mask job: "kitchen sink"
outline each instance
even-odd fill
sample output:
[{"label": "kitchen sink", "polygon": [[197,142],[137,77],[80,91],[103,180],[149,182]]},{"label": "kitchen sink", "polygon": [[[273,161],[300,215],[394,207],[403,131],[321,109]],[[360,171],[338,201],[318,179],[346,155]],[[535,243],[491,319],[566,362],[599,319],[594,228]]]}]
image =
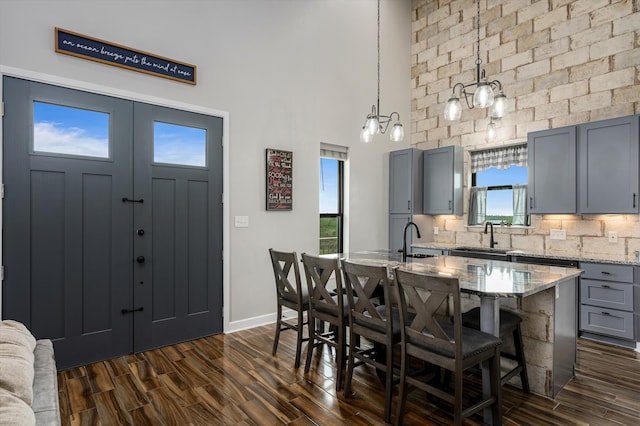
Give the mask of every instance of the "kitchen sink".
[{"label": "kitchen sink", "polygon": [[450,250],[449,254],[452,256],[468,257],[485,259],[506,261],[510,261],[510,256],[507,252],[507,250],[476,247],[460,247]]}]

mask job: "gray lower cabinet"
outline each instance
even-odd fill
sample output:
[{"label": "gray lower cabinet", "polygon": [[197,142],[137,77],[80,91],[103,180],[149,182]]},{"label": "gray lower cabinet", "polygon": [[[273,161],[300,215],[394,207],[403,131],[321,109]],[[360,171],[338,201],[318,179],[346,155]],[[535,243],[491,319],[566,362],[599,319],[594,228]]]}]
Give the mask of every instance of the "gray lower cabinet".
[{"label": "gray lower cabinet", "polygon": [[[407,222],[413,220],[413,214],[422,214],[422,150],[411,148],[389,152],[389,249],[394,250],[402,250],[403,229]],[[412,233],[407,234],[407,248],[412,244]]]},{"label": "gray lower cabinet", "polygon": [[577,185],[576,168],[576,126],[559,128],[529,133],[527,138],[528,148],[528,193],[529,213],[538,214],[569,214],[576,213],[576,189]]},{"label": "gray lower cabinet", "polygon": [[634,292],[637,291],[637,286],[633,284],[639,279],[638,272],[633,266],[627,265],[607,264],[582,262],[579,267],[585,271],[580,280],[580,327],[581,335],[598,340],[635,348],[634,317]]},{"label": "gray lower cabinet", "polygon": [[463,149],[457,145],[423,151],[424,168],[423,175],[423,214],[444,214],[463,215]]},{"label": "gray lower cabinet", "polygon": [[635,115],[583,124],[578,126],[579,190],[579,212],[593,214],[620,213],[639,213],[638,195],[640,183],[639,165],[640,159],[639,116]]}]

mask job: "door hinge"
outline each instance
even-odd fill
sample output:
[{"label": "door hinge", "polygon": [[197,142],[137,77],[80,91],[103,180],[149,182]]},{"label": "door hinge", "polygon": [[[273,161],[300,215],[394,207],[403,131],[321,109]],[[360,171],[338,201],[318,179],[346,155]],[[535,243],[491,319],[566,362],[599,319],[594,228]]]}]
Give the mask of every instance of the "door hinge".
[{"label": "door hinge", "polygon": [[0,198],[3,199],[4,199],[5,195],[5,186],[6,185],[2,184],[0,186]]},{"label": "door hinge", "polygon": [[0,105],[0,116],[4,117],[4,102],[1,102]]},{"label": "door hinge", "polygon": [[2,264],[0,267],[0,281],[3,281],[4,279],[4,267]]}]

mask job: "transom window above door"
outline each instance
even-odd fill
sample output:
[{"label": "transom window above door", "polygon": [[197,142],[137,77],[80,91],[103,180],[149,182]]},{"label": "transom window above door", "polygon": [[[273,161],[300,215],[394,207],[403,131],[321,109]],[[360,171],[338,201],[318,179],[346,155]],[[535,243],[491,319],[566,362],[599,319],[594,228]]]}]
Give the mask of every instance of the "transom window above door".
[{"label": "transom window above door", "polygon": [[172,124],[158,121],[154,121],[154,163],[160,163],[202,167],[206,167],[207,137],[206,130],[198,128],[181,125]]},{"label": "transom window above door", "polygon": [[110,158],[109,131],[109,123],[110,117],[108,113],[36,101],[33,104],[33,152],[87,157]]}]

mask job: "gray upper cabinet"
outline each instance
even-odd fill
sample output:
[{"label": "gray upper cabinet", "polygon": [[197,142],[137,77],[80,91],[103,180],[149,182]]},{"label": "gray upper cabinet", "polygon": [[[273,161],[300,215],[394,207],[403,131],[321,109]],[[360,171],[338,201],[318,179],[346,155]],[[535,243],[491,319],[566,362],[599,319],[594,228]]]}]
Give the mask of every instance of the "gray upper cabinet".
[{"label": "gray upper cabinet", "polygon": [[535,214],[569,214],[577,212],[576,191],[577,184],[576,169],[576,126],[572,126],[528,133],[528,178],[529,212]]},{"label": "gray upper cabinet", "polygon": [[579,212],[594,214],[619,213],[639,213],[638,190],[640,184],[639,165],[640,158],[639,149],[640,142],[639,135],[639,116],[635,115],[583,124],[578,126],[579,136],[578,152],[579,164]]},{"label": "gray upper cabinet", "polygon": [[463,170],[463,149],[458,146],[450,146],[441,148],[424,151],[423,156],[424,164],[423,195],[423,214],[446,214],[463,215],[463,186],[462,182]]},{"label": "gray upper cabinet", "polygon": [[397,151],[390,152],[389,161],[389,214],[422,214],[422,190],[421,186],[422,178],[422,151],[414,148],[410,148]]}]

